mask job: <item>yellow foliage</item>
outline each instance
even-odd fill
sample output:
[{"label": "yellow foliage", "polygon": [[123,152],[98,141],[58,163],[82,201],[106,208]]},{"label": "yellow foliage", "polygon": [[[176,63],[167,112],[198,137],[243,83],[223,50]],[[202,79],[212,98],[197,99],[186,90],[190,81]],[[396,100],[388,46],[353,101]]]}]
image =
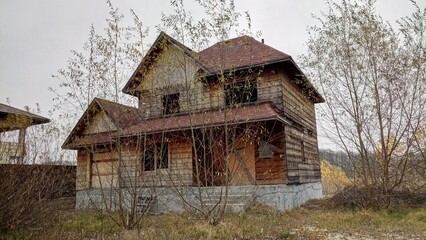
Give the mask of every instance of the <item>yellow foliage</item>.
[{"label": "yellow foliage", "polygon": [[351,180],[347,177],[345,173],[340,167],[334,166],[326,160],[321,160],[321,171],[323,190],[324,195],[332,195],[334,194],[338,191],[351,184]]}]

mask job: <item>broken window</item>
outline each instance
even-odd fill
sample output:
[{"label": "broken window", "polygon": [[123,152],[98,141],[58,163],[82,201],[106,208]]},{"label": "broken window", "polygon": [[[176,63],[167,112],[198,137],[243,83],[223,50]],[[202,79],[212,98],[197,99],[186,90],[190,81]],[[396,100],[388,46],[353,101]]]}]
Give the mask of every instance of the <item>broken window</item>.
[{"label": "broken window", "polygon": [[152,171],[158,169],[163,169],[168,168],[168,144],[166,143],[157,143],[155,144],[146,146],[145,151],[142,151],[143,166],[143,170],[146,171]]},{"label": "broken window", "polygon": [[176,93],[172,94],[164,95],[162,100],[163,102],[163,115],[178,113],[180,112],[180,106],[179,101],[180,93]]},{"label": "broken window", "polygon": [[252,80],[254,81],[245,81],[232,83],[224,86],[225,96],[225,102],[227,106],[234,106],[240,104],[251,102],[256,102],[257,100],[257,88],[256,81]]},{"label": "broken window", "polygon": [[259,158],[264,159],[270,159],[272,158],[274,153],[278,153],[282,151],[276,146],[271,143],[269,137],[264,137],[259,146],[258,153],[259,151]]}]

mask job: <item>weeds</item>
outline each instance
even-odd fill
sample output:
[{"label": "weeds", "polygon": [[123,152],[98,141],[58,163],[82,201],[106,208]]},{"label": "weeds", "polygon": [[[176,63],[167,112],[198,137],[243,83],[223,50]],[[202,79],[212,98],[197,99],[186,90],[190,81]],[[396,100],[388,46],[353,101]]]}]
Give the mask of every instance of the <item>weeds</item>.
[{"label": "weeds", "polygon": [[[21,229],[10,232],[0,238],[9,239],[326,239],[331,236],[368,236],[372,238],[387,238],[391,236],[408,238],[413,237],[426,238],[426,206],[415,208],[399,208],[384,210],[362,210],[358,211],[348,210],[333,210],[321,207],[312,208],[309,206],[285,212],[279,212],[264,206],[251,206],[246,212],[237,214],[227,214],[222,222],[216,226],[212,226],[193,215],[187,213],[156,215],[146,216],[141,224],[134,230],[124,230],[118,227],[107,216],[89,211],[79,211],[70,209],[57,213],[61,216],[50,222],[46,222],[41,226],[35,226],[29,229]],[[314,202],[318,207],[324,203]]]}]

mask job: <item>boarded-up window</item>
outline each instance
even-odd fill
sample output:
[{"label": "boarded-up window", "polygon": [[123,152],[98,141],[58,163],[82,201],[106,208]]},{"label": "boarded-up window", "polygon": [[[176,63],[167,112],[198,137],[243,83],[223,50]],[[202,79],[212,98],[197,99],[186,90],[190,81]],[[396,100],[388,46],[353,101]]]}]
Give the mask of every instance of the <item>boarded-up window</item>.
[{"label": "boarded-up window", "polygon": [[116,158],[114,153],[108,152],[96,152],[94,153],[90,153],[90,184],[92,188],[105,188],[116,187],[118,182],[117,183],[118,177],[118,162]]},{"label": "boarded-up window", "polygon": [[282,128],[276,128],[276,132],[272,132],[267,136],[262,136],[261,141],[257,142],[256,150],[255,154],[256,158],[255,165],[255,172],[256,180],[258,184],[272,184],[285,183],[286,173],[285,151],[284,146],[284,138]]}]

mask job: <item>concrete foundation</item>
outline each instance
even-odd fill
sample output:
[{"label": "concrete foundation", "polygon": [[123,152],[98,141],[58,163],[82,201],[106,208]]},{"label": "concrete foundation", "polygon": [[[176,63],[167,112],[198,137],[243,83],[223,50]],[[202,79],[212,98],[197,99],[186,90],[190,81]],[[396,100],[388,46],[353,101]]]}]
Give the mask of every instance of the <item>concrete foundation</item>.
[{"label": "concrete foundation", "polygon": [[116,210],[120,203],[123,208],[131,210],[133,205],[139,211],[155,213],[180,212],[197,208],[211,209],[224,204],[226,195],[226,207],[228,211],[242,211],[249,205],[253,203],[261,203],[275,208],[279,210],[287,210],[299,207],[310,199],[317,199],[322,197],[322,186],[320,182],[312,183],[293,185],[272,185],[250,186],[228,186],[228,194],[225,194],[226,187],[181,187],[177,188],[169,187],[141,188],[131,191],[127,189],[123,190],[115,189],[105,189],[102,191],[98,189],[78,191],[76,195],[76,208],[79,209],[95,208],[112,210]]}]

